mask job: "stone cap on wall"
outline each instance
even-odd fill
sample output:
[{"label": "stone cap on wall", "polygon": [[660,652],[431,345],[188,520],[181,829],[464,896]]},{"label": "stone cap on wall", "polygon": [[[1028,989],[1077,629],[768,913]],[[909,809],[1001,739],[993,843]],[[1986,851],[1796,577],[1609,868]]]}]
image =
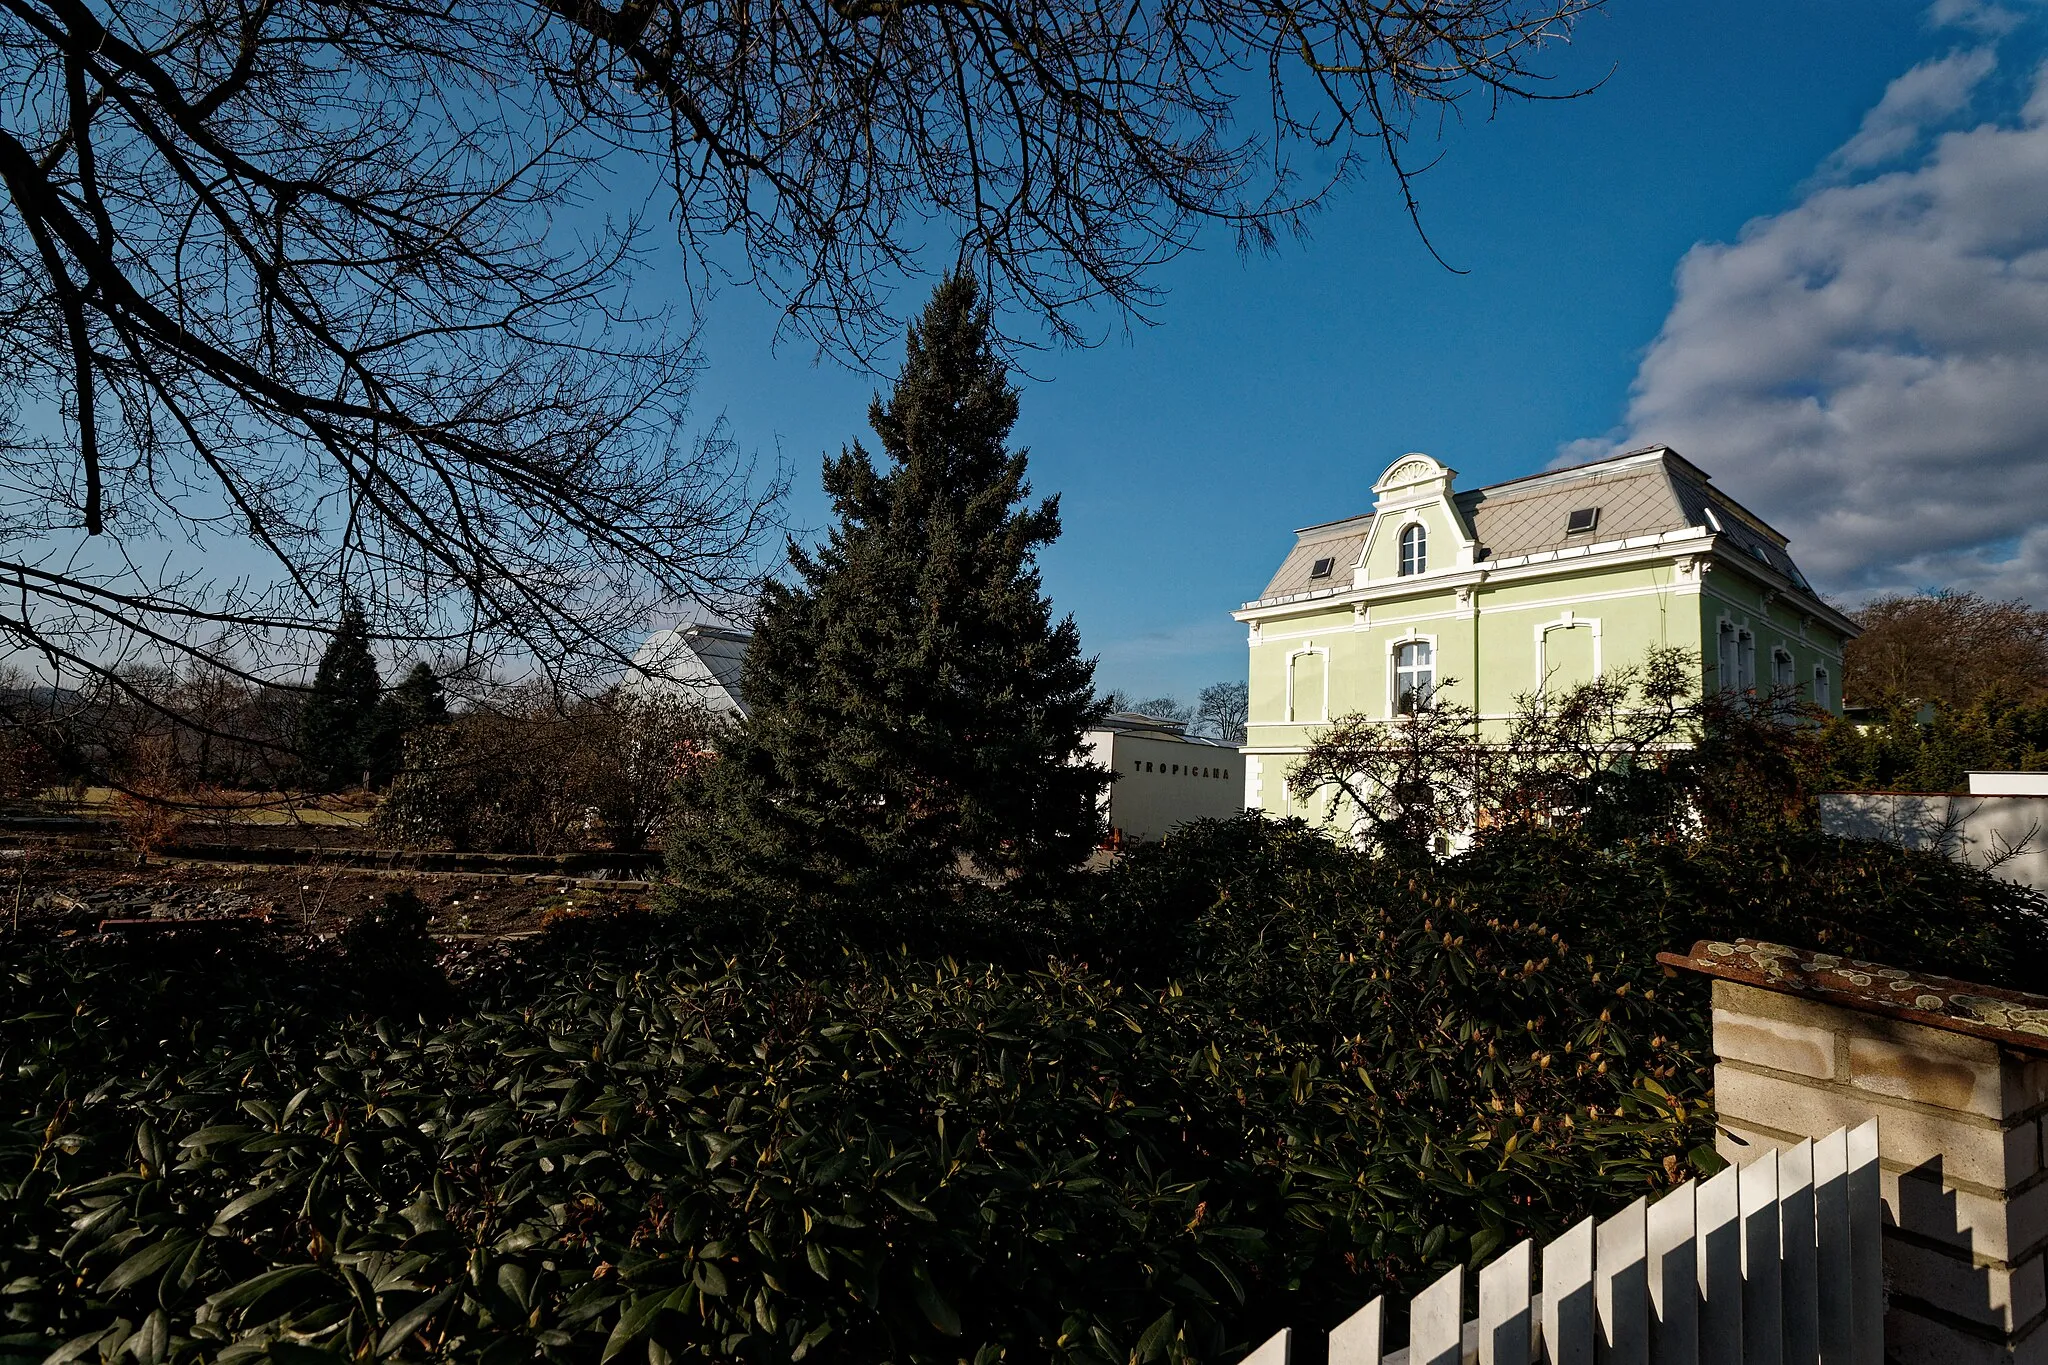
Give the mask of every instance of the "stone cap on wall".
[{"label": "stone cap on wall", "polygon": [[2048,996],[2034,995],[1745,938],[1729,942],[1701,940],[1687,954],[1661,953],[1657,958],[1665,967],[1812,999],[1954,1032],[1988,1039],[2019,1049],[2048,1054]]}]

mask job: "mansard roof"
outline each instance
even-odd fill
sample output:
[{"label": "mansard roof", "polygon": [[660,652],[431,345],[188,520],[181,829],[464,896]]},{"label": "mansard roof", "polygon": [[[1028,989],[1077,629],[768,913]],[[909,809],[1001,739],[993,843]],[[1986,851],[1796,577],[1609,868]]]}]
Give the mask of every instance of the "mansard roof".
[{"label": "mansard roof", "polygon": [[[1490,565],[1580,544],[1603,546],[1640,537],[1689,530],[1715,535],[1809,593],[1811,589],[1789,554],[1785,537],[1713,486],[1709,475],[1667,447],[1655,446],[1576,466],[1554,470],[1453,494],[1453,502],[1479,544],[1480,562]],[[1296,543],[1259,597],[1260,602],[1351,586],[1349,574],[1369,537],[1375,513],[1369,512],[1298,530]],[[1597,528],[1589,534],[1567,534],[1567,521],[1573,510],[1599,507]],[[1311,576],[1316,561],[1333,558],[1337,573],[1321,578]]]}]

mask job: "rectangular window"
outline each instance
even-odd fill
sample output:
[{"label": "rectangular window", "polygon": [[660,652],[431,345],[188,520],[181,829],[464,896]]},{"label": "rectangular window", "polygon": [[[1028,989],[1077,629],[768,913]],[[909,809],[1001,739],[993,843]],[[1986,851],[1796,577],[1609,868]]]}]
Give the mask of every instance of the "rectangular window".
[{"label": "rectangular window", "polygon": [[1599,507],[1572,510],[1569,514],[1566,531],[1568,535],[1591,533],[1597,526],[1600,512]]},{"label": "rectangular window", "polygon": [[1732,623],[1724,621],[1719,626],[1717,649],[1717,667],[1721,691],[1734,691],[1740,689],[1739,668],[1736,629]]},{"label": "rectangular window", "polygon": [[1434,675],[1433,648],[1426,640],[1400,644],[1395,655],[1395,715],[1407,715],[1427,708],[1433,691]]},{"label": "rectangular window", "polygon": [[1315,560],[1311,569],[1310,578],[1326,578],[1332,576],[1334,569],[1335,561],[1334,557],[1323,557]]}]

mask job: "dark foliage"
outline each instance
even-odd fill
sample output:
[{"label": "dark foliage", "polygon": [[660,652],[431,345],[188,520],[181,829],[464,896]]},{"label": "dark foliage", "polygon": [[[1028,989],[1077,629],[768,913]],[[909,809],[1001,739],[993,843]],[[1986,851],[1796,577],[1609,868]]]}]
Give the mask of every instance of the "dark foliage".
[{"label": "dark foliage", "polygon": [[421,729],[449,722],[450,714],[442,681],[429,664],[417,662],[401,681],[388,691],[377,704],[366,755],[374,783],[381,785],[389,781],[401,767],[407,738]]},{"label": "dark foliage", "polygon": [[435,1014],[448,1006],[448,982],[433,965],[436,949],[428,931],[430,912],[416,894],[406,891],[385,894],[381,904],[360,913],[342,932],[339,945],[345,969],[387,1010],[404,1018]]},{"label": "dark foliage", "polygon": [[1966,790],[1969,771],[2040,771],[2048,768],[2048,703],[2022,701],[2010,693],[1991,692],[1963,706],[1894,704],[1873,719],[1830,722],[1823,730],[1809,764],[1809,783],[1817,790],[1953,792]]},{"label": "dark foliage", "polygon": [[[393,902],[349,933],[346,952],[298,960],[264,947],[143,957],[113,945],[16,942],[0,986],[0,1113],[0,1275],[11,1290],[0,1351],[78,1359],[336,1361],[361,1354],[467,1360],[1139,1361],[1226,1357],[1284,1322],[1328,1324],[1365,1300],[1712,1167],[1704,991],[1655,967],[1652,952],[1698,935],[1749,932],[1985,979],[2021,980],[2042,969],[2040,908],[2028,894],[1939,858],[1794,834],[1767,841],[1597,845],[1576,831],[1514,828],[1447,862],[1410,867],[1343,849],[1308,827],[1245,817],[1138,849],[1069,905],[1059,933],[948,957],[980,909],[867,909],[787,943],[689,915],[569,921],[438,1014],[372,987],[421,946],[415,908]],[[872,948],[893,925],[905,947]]]},{"label": "dark foliage", "polygon": [[329,790],[365,781],[371,774],[379,744],[378,739],[381,678],[370,648],[369,627],[360,603],[349,600],[323,654],[299,716],[298,747],[310,784]]},{"label": "dark foliage", "polygon": [[1008,448],[1018,397],[991,345],[988,313],[971,278],[957,273],[941,285],[909,338],[906,363],[888,400],[876,399],[869,417],[889,462],[881,472],[858,444],[826,464],[824,479],[840,521],[816,555],[791,546],[795,583],[771,585],[764,596],[741,683],[750,714],[719,742],[720,760],[692,770],[671,850],[671,867],[687,898],[836,895],[853,901],[952,894],[963,881],[1049,883],[1079,866],[1099,839],[1097,796],[1108,778],[1074,760],[1098,706],[1072,619],[1053,620],[1034,559],[1059,533],[1057,498],[1031,504],[1024,453]]},{"label": "dark foliage", "polygon": [[1322,924],[1302,918],[1261,931],[1269,903],[1206,912],[1212,947],[1178,981],[1146,985],[1067,961],[1036,969],[854,952],[797,969],[773,946],[705,953],[669,939],[578,926],[583,943],[545,942],[447,1025],[339,1020],[306,1004],[294,973],[270,970],[247,990],[230,967],[201,1011],[175,974],[136,976],[91,951],[36,951],[4,982],[5,1140],[5,1258],[16,1342],[109,1357],[138,1332],[147,1358],[189,1360],[311,1348],[334,1358],[372,1348],[411,1357],[594,1360],[649,1339],[674,1358],[872,1360],[1218,1358],[1292,1316],[1323,1318],[1525,1230],[1555,1230],[1593,1201],[1670,1182],[1707,1135],[1680,1003],[1639,967],[1595,967],[1531,921],[1513,922],[1397,887]]}]

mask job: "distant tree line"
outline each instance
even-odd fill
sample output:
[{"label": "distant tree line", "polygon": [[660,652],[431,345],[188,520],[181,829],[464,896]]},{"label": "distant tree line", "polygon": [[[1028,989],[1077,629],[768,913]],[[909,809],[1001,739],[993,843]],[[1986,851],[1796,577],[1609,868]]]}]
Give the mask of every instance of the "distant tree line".
[{"label": "distant tree line", "polygon": [[1192,706],[1171,696],[1134,699],[1133,694],[1114,689],[1104,699],[1110,712],[1133,712],[1186,725],[1188,733],[1238,744],[1245,740],[1249,706],[1249,685],[1242,681],[1225,681],[1203,687]]},{"label": "distant tree line", "polygon": [[2016,600],[1991,600],[1969,591],[1880,596],[1853,614],[1865,632],[1846,647],[1844,690],[1849,717],[1823,723],[1810,779],[1818,789],[1942,791],[1963,790],[1969,770],[2048,771],[2048,613]]}]

